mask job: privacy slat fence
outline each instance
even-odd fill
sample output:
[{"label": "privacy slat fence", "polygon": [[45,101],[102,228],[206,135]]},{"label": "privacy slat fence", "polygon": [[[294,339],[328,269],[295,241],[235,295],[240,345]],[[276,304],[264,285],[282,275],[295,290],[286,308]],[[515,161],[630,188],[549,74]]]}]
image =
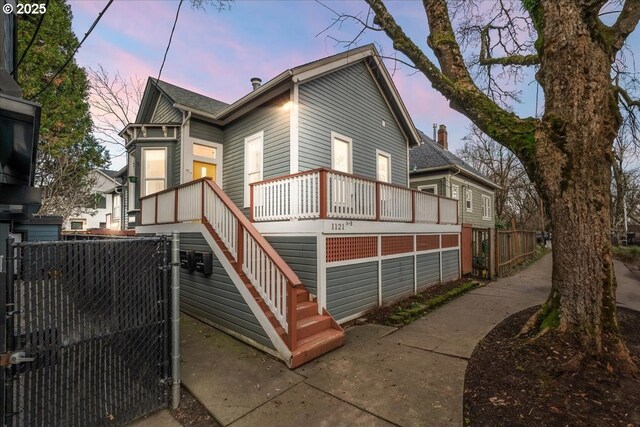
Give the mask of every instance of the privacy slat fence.
[{"label": "privacy slat fence", "polygon": [[517,230],[513,231],[497,231],[496,236],[497,241],[496,244],[496,266],[498,276],[502,276],[508,271],[514,267],[530,259],[534,256],[536,249],[536,238],[535,231],[528,231]]},{"label": "privacy slat fence", "polygon": [[[276,221],[302,219],[325,219],[329,218],[414,223],[458,224],[458,209],[457,200],[418,191],[401,186],[324,168],[312,170],[270,179],[251,184],[251,202],[250,215],[252,221]],[[146,219],[150,220],[152,215],[147,213]]]},{"label": "privacy slat fence", "polygon": [[1,390],[0,409],[4,426],[101,426],[122,425],[162,407],[166,406],[170,373],[170,341],[169,246],[166,238],[137,238],[116,240],[47,242],[28,242],[9,244],[4,287],[1,293],[5,304],[0,304],[0,314],[4,328],[0,344],[5,355],[22,351],[26,360],[10,364],[3,356],[1,373],[4,379]]}]

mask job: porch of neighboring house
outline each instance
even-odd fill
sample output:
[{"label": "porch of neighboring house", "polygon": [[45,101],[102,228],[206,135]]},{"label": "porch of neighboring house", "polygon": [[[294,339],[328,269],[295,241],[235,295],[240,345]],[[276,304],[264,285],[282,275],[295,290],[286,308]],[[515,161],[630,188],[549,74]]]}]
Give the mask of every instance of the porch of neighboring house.
[{"label": "porch of neighboring house", "polygon": [[[431,285],[458,279],[460,275],[460,229],[456,200],[366,178],[322,168],[280,177],[251,184],[250,205],[243,213],[211,179],[200,179],[142,198],[139,233],[156,233],[174,230],[181,232],[185,247],[182,274],[184,311],[284,360],[293,368],[339,346],[345,341],[340,324],[355,319],[379,307],[413,294]],[[197,270],[189,270],[188,249],[195,249]],[[213,252],[210,262],[202,253],[207,251]],[[246,302],[246,312],[238,303]],[[205,263],[212,265],[205,274]]]}]

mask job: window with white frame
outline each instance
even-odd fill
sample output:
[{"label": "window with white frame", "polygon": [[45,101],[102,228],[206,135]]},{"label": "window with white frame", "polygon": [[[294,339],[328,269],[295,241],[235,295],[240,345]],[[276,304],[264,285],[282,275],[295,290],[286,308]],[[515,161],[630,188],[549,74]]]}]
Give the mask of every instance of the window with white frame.
[{"label": "window with white frame", "polygon": [[377,156],[377,180],[380,181],[390,183],[391,181],[391,160],[389,154],[379,150],[376,150]]},{"label": "window with white frame", "polygon": [[490,197],[486,195],[482,195],[482,201],[483,215],[482,219],[485,220],[490,220],[491,218],[491,199]]},{"label": "window with white frame", "polygon": [[260,132],[245,138],[245,160],[244,164],[245,170],[245,177],[244,182],[245,186],[244,197],[244,207],[249,207],[250,203],[250,183],[261,181],[263,178],[263,132]]},{"label": "window with white frame", "polygon": [[113,197],[112,202],[112,217],[114,220],[120,218],[121,202],[121,195],[116,193],[114,193],[112,197]]},{"label": "window with white frame", "polygon": [[345,137],[332,132],[332,169],[346,173],[352,173],[352,149],[351,145],[352,141],[351,138]]},{"label": "window with white frame", "polygon": [[436,195],[438,194],[437,189],[437,184],[429,184],[431,185],[427,185],[419,186],[418,188],[420,191]]},{"label": "window with white frame", "polygon": [[164,190],[166,187],[166,176],[167,150],[164,148],[148,148],[142,150],[143,164],[143,168],[142,172],[143,178],[142,188],[144,189],[144,196],[149,195]]},{"label": "window with white frame", "polygon": [[473,212],[473,194],[471,189],[467,189],[466,192],[466,198],[465,203],[467,213],[468,212]]},{"label": "window with white frame", "polygon": [[459,186],[457,185],[452,185],[451,188],[451,198],[456,199],[454,200],[459,200]]},{"label": "window with white frame", "polygon": [[129,209],[134,209],[136,202],[135,186],[135,182],[130,179],[135,179],[136,173],[136,160],[133,152],[130,152],[128,162],[128,178],[125,178],[129,181],[127,185],[127,191],[128,197],[127,201]]}]

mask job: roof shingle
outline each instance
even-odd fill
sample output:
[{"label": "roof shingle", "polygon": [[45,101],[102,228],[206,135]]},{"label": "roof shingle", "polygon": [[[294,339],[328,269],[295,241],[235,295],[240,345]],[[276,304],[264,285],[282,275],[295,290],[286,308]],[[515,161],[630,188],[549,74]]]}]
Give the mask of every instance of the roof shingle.
[{"label": "roof shingle", "polygon": [[228,106],[229,104],[177,86],[154,78],[150,78],[157,86],[161,90],[176,103],[199,110],[213,114]]}]

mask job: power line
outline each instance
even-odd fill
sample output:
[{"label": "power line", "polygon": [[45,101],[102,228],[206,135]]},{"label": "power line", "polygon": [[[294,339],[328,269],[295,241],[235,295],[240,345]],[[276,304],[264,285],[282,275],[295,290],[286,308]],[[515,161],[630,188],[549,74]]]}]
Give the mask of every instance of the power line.
[{"label": "power line", "polygon": [[162,71],[165,63],[168,52],[171,45],[173,35],[175,30],[179,15],[181,6],[184,0],[180,0],[176,13],[176,14],[168,43],[166,48],[161,66],[158,75],[157,79],[159,82],[161,75]]},{"label": "power line", "polygon": [[35,99],[43,93],[55,79],[66,67],[71,61],[83,43],[88,37],[96,26],[104,14],[112,4],[114,0],[110,0],[107,4],[99,14],[92,24],[91,26],[78,45],[67,59],[65,63],[61,67],[38,93],[30,98],[29,100],[33,101]]},{"label": "power line", "polygon": [[[31,39],[28,44],[17,64],[15,64],[13,69],[10,75],[14,76],[18,68],[23,61],[26,56],[27,52],[29,51],[33,44],[38,34],[40,29],[46,13],[41,13],[40,18],[35,29]],[[47,9],[49,4],[49,0],[46,0],[45,5],[45,10]]]}]

